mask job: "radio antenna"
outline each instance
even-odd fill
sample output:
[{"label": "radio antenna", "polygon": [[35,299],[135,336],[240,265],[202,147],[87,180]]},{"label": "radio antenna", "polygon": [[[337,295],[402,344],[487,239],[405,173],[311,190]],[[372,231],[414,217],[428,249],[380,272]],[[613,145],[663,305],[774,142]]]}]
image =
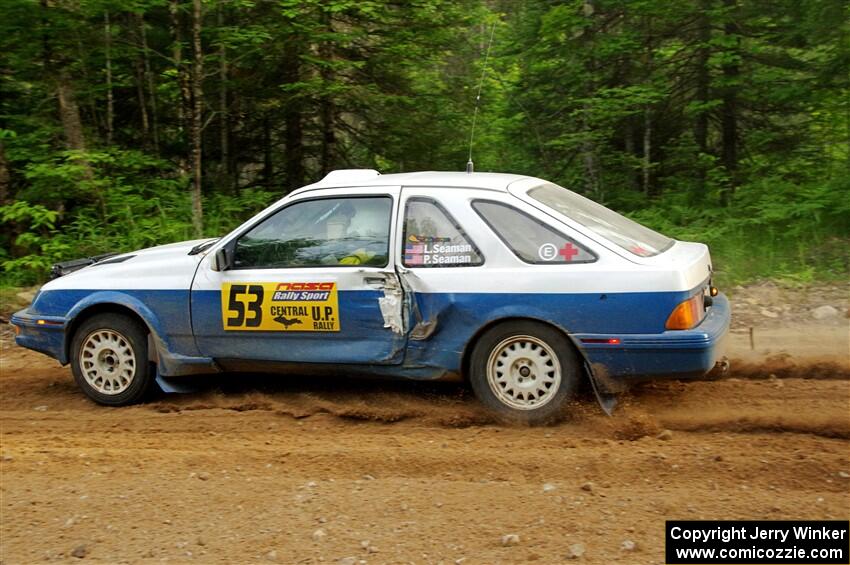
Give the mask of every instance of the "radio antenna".
[{"label": "radio antenna", "polygon": [[480,98],[484,80],[486,75],[490,51],[492,45],[496,26],[495,20],[492,26],[486,51],[480,79],[475,100],[475,105],[469,141],[468,161],[466,165],[466,172],[470,173],[474,172],[474,165],[472,157],[472,153],[475,129],[480,102]]}]

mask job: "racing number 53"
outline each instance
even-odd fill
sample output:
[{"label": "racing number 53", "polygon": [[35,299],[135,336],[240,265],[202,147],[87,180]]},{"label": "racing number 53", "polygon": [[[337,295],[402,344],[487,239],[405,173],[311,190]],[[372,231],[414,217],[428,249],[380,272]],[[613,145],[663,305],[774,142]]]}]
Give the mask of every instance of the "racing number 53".
[{"label": "racing number 53", "polygon": [[[230,287],[228,302],[228,311],[234,315],[227,318],[227,326],[232,327],[259,327],[262,322],[262,306],[264,295],[264,290],[262,285],[253,285],[235,284]],[[247,295],[251,298],[246,302],[239,299],[240,295]],[[253,313],[253,317],[245,317],[248,312]]]}]

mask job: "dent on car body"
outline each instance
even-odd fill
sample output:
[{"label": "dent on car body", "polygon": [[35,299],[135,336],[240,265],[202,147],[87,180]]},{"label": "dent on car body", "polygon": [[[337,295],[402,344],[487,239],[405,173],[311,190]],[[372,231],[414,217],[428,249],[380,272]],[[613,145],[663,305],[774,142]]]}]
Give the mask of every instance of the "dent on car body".
[{"label": "dent on car body", "polygon": [[[422,341],[426,340],[433,335],[437,328],[438,313],[433,311],[433,302],[428,299],[428,293],[417,293],[407,280],[416,276],[414,272],[407,269],[401,270],[400,281],[404,291],[407,308],[412,314],[415,323],[408,336],[410,340],[417,341]],[[420,302],[424,302],[427,307],[424,316]]]},{"label": "dent on car body", "polygon": [[394,334],[403,335],[406,333],[403,312],[404,303],[401,285],[396,276],[386,276],[384,282],[383,287],[384,295],[378,299],[380,309],[384,322],[384,327],[390,329]]}]

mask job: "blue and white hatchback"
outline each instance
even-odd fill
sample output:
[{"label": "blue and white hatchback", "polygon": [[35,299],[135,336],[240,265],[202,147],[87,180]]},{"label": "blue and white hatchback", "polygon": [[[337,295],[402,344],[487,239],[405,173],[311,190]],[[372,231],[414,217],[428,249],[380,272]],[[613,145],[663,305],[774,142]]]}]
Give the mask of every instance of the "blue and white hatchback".
[{"label": "blue and white hatchback", "polygon": [[30,307],[14,315],[18,344],[71,364],[76,381],[89,398],[106,405],[124,405],[142,400],[157,381],[166,391],[178,387],[181,376],[229,371],[292,371],[335,370],[428,379],[459,375],[468,380],[481,402],[504,417],[538,423],[556,418],[586,375],[597,389],[610,390],[636,378],[700,378],[718,365],[731,318],[728,302],[711,284],[712,265],[706,245],[672,240],[564,188],[536,178],[506,174],[433,172],[384,175],[372,170],[342,170],[288,195],[221,239],[173,244],[135,252],[58,264]]}]

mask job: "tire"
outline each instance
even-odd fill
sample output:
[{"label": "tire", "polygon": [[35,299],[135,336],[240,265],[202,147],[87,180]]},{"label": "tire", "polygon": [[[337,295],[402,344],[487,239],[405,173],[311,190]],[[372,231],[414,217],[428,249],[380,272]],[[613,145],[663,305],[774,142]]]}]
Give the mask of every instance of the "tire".
[{"label": "tire", "polygon": [[134,320],[124,315],[112,313],[97,314],[84,321],[75,331],[71,345],[71,362],[73,375],[78,385],[87,396],[99,404],[111,406],[123,406],[138,403],[146,397],[152,388],[155,378],[152,366],[148,359],[147,336],[146,329]]},{"label": "tire", "polygon": [[470,382],[477,398],[503,421],[533,425],[543,425],[555,422],[563,416],[565,404],[574,397],[579,385],[582,373],[579,357],[572,344],[564,334],[549,326],[531,321],[514,321],[500,324],[486,331],[478,340],[471,354],[469,370]]}]

